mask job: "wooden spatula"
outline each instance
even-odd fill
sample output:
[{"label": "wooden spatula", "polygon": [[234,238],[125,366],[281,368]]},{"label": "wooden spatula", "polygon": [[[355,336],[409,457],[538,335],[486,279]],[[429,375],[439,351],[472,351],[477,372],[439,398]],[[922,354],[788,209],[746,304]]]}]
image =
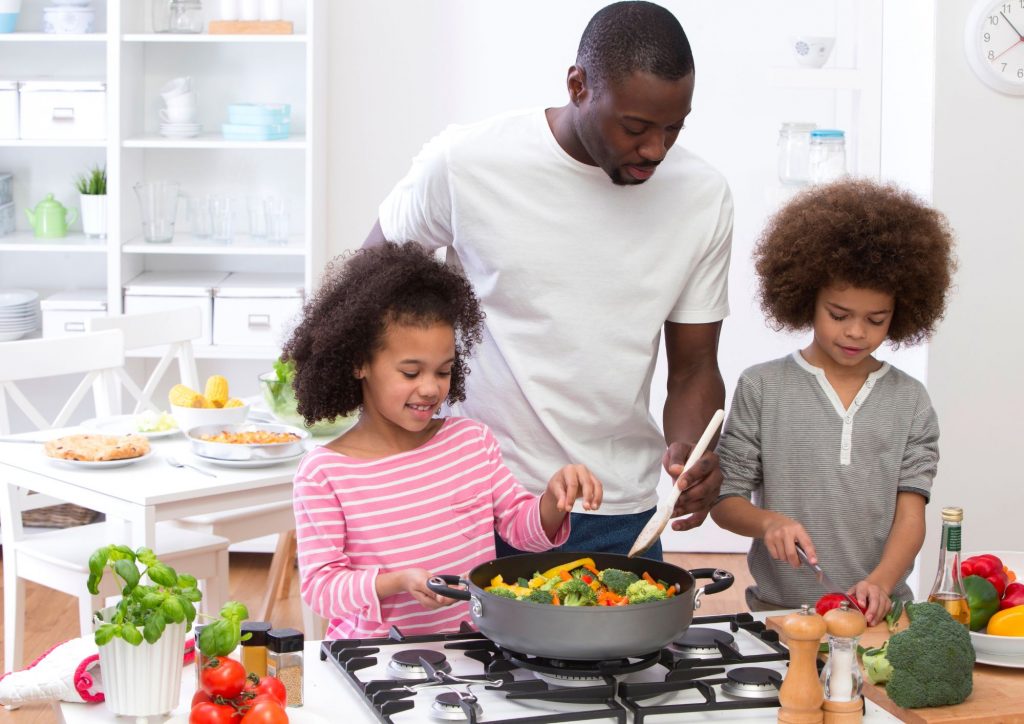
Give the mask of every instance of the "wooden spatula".
[{"label": "wooden spatula", "polygon": [[679,481],[684,473],[694,465],[704,453],[722,422],[724,418],[724,410],[718,410],[714,414],[706,429],[694,447],[685,463],[683,471],[670,489],[659,502],[658,506],[654,514],[640,533],[628,554],[630,558],[646,551],[656,542],[670,519],[677,500],[680,494]]}]

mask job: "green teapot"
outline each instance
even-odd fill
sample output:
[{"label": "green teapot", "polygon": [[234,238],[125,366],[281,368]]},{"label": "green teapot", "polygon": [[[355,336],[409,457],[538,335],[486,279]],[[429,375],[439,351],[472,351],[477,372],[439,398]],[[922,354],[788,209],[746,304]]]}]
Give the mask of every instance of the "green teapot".
[{"label": "green teapot", "polygon": [[68,210],[58,201],[54,199],[54,194],[47,194],[46,198],[38,203],[34,209],[25,209],[29,222],[33,229],[36,238],[58,238],[67,236],[68,226],[77,219],[77,209]]}]

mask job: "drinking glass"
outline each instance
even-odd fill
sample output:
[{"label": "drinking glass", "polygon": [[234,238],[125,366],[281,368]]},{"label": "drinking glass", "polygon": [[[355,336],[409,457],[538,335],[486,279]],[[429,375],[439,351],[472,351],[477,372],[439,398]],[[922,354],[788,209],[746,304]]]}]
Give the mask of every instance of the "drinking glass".
[{"label": "drinking glass", "polygon": [[210,196],[200,196],[189,199],[189,220],[192,236],[199,239],[204,239],[209,238],[212,234],[212,230],[213,222]]},{"label": "drinking glass", "polygon": [[212,225],[212,239],[224,243],[232,243],[234,234],[234,204],[229,196],[212,196],[210,202]]},{"label": "drinking glass", "polygon": [[264,239],[267,235],[267,217],[263,200],[257,197],[248,197],[247,202],[249,221],[249,235],[254,239]]},{"label": "drinking glass", "polygon": [[172,241],[179,197],[179,184],[168,181],[137,182],[133,187],[136,193],[140,206],[142,221],[144,240],[151,243],[167,243]]},{"label": "drinking glass", "polygon": [[287,209],[284,199],[277,197],[268,197],[264,204],[265,208],[267,236],[268,241],[283,244],[288,242],[289,229]]}]

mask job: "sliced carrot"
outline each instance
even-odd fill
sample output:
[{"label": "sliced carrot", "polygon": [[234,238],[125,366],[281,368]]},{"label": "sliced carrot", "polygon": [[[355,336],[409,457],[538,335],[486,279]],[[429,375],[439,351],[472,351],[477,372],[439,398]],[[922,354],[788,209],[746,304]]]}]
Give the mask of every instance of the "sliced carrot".
[{"label": "sliced carrot", "polygon": [[572,580],[572,576],[566,571],[561,571],[559,574],[562,581],[565,582]]},{"label": "sliced carrot", "polygon": [[651,577],[649,573],[645,571],[642,577],[643,579],[661,590],[665,590],[666,588],[665,586],[659,583]]},{"label": "sliced carrot", "polygon": [[560,605],[559,599],[557,595],[558,594],[553,593],[552,596],[552,605]]}]

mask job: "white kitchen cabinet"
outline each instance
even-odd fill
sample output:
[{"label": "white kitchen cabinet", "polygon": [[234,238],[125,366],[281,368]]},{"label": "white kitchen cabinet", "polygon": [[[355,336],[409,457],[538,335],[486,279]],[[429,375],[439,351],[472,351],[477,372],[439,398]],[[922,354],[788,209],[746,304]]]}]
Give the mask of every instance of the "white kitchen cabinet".
[{"label": "white kitchen cabinet", "polygon": [[[325,208],[326,30],[327,0],[284,0],[284,18],[294,22],[293,35],[153,34],[149,0],[92,0],[97,11],[96,32],[88,35],[48,35],[41,32],[43,0],[24,0],[17,33],[0,34],[0,81],[74,78],[106,84],[106,129],[101,139],[0,139],[0,171],[13,172],[17,227],[15,233],[0,238],[0,287],[36,288],[44,296],[63,289],[105,288],[108,312],[125,312],[125,286],[142,274],[252,274],[272,280],[276,274],[308,292],[315,284],[326,260]],[[173,243],[154,244],[143,241],[139,206],[132,187],[138,182],[162,180],[179,182],[184,197],[230,196],[236,207],[235,238],[230,245],[192,238],[185,200],[179,208]],[[72,180],[92,166],[106,164],[108,179],[108,237],[100,240],[85,238],[77,221],[64,239],[35,240],[24,211],[52,192],[68,209],[80,206]],[[226,120],[228,103],[281,102],[291,105],[291,136],[284,141],[236,142],[223,140],[219,126]],[[195,138],[173,139],[159,135],[160,89],[171,77],[192,76],[198,99],[198,119],[204,132]],[[277,356],[279,335],[250,335],[251,330],[224,328],[221,338],[248,341],[238,345],[214,343],[211,320],[208,342],[195,344],[197,358],[272,360]],[[288,208],[290,235],[286,243],[272,244],[249,237],[246,199],[279,196]],[[217,3],[205,2],[204,25],[216,17]]]}]

